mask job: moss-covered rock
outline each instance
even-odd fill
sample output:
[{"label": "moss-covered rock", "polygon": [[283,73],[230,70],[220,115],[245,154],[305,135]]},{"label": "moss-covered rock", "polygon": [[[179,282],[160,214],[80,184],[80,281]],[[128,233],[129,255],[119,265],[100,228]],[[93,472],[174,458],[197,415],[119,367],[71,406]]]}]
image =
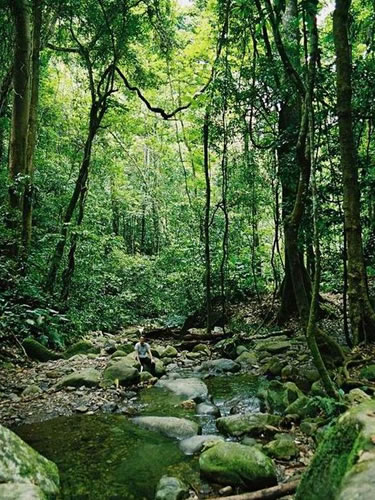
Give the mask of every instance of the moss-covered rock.
[{"label": "moss-covered rock", "polygon": [[247,413],[247,414],[222,417],[216,420],[216,424],[219,431],[225,434],[235,436],[247,435],[252,436],[257,436],[261,434],[271,434],[277,431],[277,427],[281,421],[281,417],[265,413]]},{"label": "moss-covered rock", "polygon": [[167,357],[172,358],[177,357],[178,353],[178,352],[176,348],[170,345],[163,350],[163,351],[161,355],[162,358]]},{"label": "moss-covered rock", "polygon": [[285,411],[286,414],[297,415],[302,419],[304,418],[317,416],[320,410],[318,406],[312,403],[308,397],[304,396],[300,396],[300,397],[288,406]]},{"label": "moss-covered rock", "polygon": [[126,357],[127,355],[128,354],[123,351],[124,350],[118,349],[120,350],[116,350],[113,354],[112,352],[111,358],[113,359],[114,358]]},{"label": "moss-covered rock", "polygon": [[256,355],[255,353],[245,350],[241,352],[241,353],[235,360],[235,362],[240,364],[241,366],[246,367],[251,366],[257,364],[258,360]]},{"label": "moss-covered rock", "polygon": [[203,343],[195,345],[192,351],[194,353],[199,353],[207,355],[210,355],[211,353],[210,348],[205,344],[201,344]]},{"label": "moss-covered rock", "polygon": [[189,496],[189,487],[185,484],[179,479],[175,477],[169,476],[163,476],[158,483],[156,493],[155,500],[183,500]]},{"label": "moss-covered rock", "polygon": [[269,340],[258,342],[255,347],[256,352],[257,351],[266,351],[269,353],[275,354],[281,352],[283,352],[289,349],[290,349],[291,345],[292,345],[290,341],[286,340],[278,340],[272,339],[274,340]]},{"label": "moss-covered rock", "polygon": [[304,474],[296,494],[296,500],[351,500],[355,499],[370,500],[374,499],[375,477],[375,446],[374,442],[375,430],[375,401],[367,401],[351,409],[339,418],[336,424],[326,432],[309,467]]},{"label": "moss-covered rock", "polygon": [[32,359],[36,361],[46,362],[53,360],[61,359],[62,356],[50,350],[34,339],[30,337],[23,340],[23,346],[28,356]]},{"label": "moss-covered rock", "polygon": [[290,460],[298,455],[298,448],[294,441],[292,437],[283,434],[280,435],[274,440],[265,445],[263,449],[270,457],[283,460]]},{"label": "moss-covered rock", "polygon": [[56,388],[60,388],[69,386],[76,387],[86,386],[87,387],[95,387],[99,385],[100,379],[100,372],[92,368],[89,368],[75,372],[74,372],[63,377],[56,383]]},{"label": "moss-covered rock", "polygon": [[303,396],[302,391],[292,382],[282,383],[276,380],[272,380],[268,386],[259,390],[258,396],[261,400],[263,409],[267,412],[273,413],[274,412],[284,412],[288,406],[298,399],[298,398]]},{"label": "moss-covered rock", "polygon": [[118,383],[123,386],[127,386],[132,385],[138,383],[140,379],[140,375],[137,369],[129,365],[129,364],[125,358],[110,364],[109,364],[103,373],[103,385],[109,386],[117,382]]},{"label": "moss-covered rock", "polygon": [[250,490],[255,490],[275,485],[277,483],[275,467],[271,459],[264,454],[257,448],[236,443],[228,442],[223,442],[215,445],[202,453],[199,460],[200,469],[202,474],[209,479],[222,484],[245,487]]},{"label": "moss-covered rock", "polygon": [[86,340],[82,340],[73,344],[65,351],[64,356],[67,360],[68,359],[78,354],[100,353],[100,348],[96,347],[90,342]]},{"label": "moss-covered rock", "polygon": [[[38,487],[45,497],[37,497],[38,491],[34,488],[30,488],[30,494],[34,494],[34,498],[56,498],[59,490],[59,475],[56,465],[42,456],[24,442],[14,433],[8,429],[0,425],[0,486],[11,483],[15,484],[14,490],[21,489],[25,494],[25,488],[20,488],[16,485],[30,485]],[[0,489],[0,498],[6,498],[3,487],[3,496]],[[32,499],[32,496],[26,498]],[[10,489],[6,486],[5,489]]]}]

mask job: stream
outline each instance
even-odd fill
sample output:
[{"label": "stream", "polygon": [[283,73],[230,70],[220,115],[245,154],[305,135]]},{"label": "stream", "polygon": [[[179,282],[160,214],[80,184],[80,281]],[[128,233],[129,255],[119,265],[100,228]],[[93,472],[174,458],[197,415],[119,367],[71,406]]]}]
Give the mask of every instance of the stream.
[{"label": "stream", "polygon": [[[166,474],[179,477],[196,489],[205,492],[210,490],[210,486],[200,479],[198,457],[184,455],[180,449],[178,441],[164,436],[159,433],[143,429],[133,424],[131,420],[123,415],[109,414],[95,414],[60,417],[37,423],[17,427],[13,430],[24,440],[43,455],[54,462],[59,468],[62,487],[62,500],[87,500],[95,498],[117,500],[153,500],[156,486],[161,476]],[[256,395],[261,384],[265,383],[264,379],[247,374],[230,375],[210,377],[204,380],[208,388],[211,400],[220,410],[222,416],[228,415],[232,407],[236,406],[236,413],[253,412],[259,411],[259,401]],[[164,389],[153,387],[141,389],[134,403],[138,415],[186,417],[199,423],[202,429],[202,434],[217,434],[214,416],[195,415],[195,409],[185,409],[179,404],[186,398],[181,398]]]}]

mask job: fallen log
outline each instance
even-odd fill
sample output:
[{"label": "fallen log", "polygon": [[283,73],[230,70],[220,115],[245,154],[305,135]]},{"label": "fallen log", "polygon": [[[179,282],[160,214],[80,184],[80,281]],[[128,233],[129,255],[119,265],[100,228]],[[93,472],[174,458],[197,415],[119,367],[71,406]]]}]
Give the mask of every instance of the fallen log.
[{"label": "fallen log", "polygon": [[252,492],[235,495],[228,496],[224,497],[217,497],[209,499],[211,500],[223,500],[223,498],[226,500],[261,500],[265,499],[270,500],[275,499],[291,494],[295,492],[299,483],[299,479],[291,482],[280,484],[276,486]]}]

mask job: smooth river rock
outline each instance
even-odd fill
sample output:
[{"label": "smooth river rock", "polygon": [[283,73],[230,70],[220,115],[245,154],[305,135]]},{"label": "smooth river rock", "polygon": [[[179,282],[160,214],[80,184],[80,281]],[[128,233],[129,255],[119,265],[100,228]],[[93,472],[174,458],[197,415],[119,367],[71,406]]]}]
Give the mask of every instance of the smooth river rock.
[{"label": "smooth river rock", "polygon": [[157,382],[156,387],[164,388],[169,390],[175,394],[184,398],[198,402],[206,399],[208,395],[208,391],[207,387],[204,382],[197,378],[187,378],[183,379],[169,379],[161,380]]},{"label": "smooth river rock", "polygon": [[199,425],[194,422],[183,418],[151,416],[141,416],[131,419],[135,424],[146,429],[159,432],[170,437],[180,439],[184,439],[198,434],[199,430]]},{"label": "smooth river rock", "polygon": [[158,484],[156,493],[155,500],[183,500],[189,496],[189,490],[188,486],[184,484],[181,480],[175,477],[169,476],[163,476],[160,480]]},{"label": "smooth river rock", "polygon": [[206,442],[215,442],[224,441],[224,438],[222,436],[214,435],[197,435],[180,441],[179,446],[182,451],[187,455],[192,455],[200,451],[204,446]]},{"label": "smooth river rock", "polygon": [[240,364],[230,359],[220,358],[221,359],[210,360],[203,362],[198,371],[203,371],[223,373],[228,372],[234,373],[240,371],[241,367]]},{"label": "smooth river rock", "polygon": [[242,445],[238,443],[226,442],[222,442],[210,448],[202,453],[199,460],[200,469],[202,474],[209,479],[217,483],[228,485],[244,487],[249,490],[255,490],[269,487],[277,484],[276,471],[273,461],[258,449],[254,447]]}]

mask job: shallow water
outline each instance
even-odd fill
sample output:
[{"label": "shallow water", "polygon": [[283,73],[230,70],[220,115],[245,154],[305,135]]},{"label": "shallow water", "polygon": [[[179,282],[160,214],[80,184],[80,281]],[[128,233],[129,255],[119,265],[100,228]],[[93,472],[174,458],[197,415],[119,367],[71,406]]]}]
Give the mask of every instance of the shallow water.
[{"label": "shallow water", "polygon": [[[83,415],[56,418],[48,421],[18,427],[14,431],[23,439],[43,455],[55,462],[59,469],[62,485],[62,498],[72,500],[110,499],[115,500],[150,500],[154,498],[156,485],[162,475],[167,474],[179,477],[199,489],[199,469],[197,457],[186,456],[180,451],[177,440],[171,439],[158,433],[139,428],[124,416],[96,414],[91,416]],[[255,394],[263,380],[246,374],[210,377],[204,381],[208,387],[211,400],[219,407],[222,415],[228,415],[232,406],[237,405],[240,412],[251,411],[259,411],[259,402]],[[193,409],[181,408],[182,399],[163,389],[153,387],[139,391],[136,405],[139,414],[146,415],[184,417],[200,423],[203,433],[216,433],[215,417],[209,416],[198,416]]]},{"label": "shallow water", "polygon": [[114,415],[98,415],[86,416],[59,417],[45,422],[18,427],[16,431],[18,435],[43,455],[56,463],[59,469],[62,485],[63,499],[76,500],[84,499],[139,500],[154,498],[156,485],[162,475],[167,474],[183,477],[189,482],[199,484],[199,476],[197,459],[185,456],[179,449],[178,442],[156,433],[139,428],[125,417]]}]

